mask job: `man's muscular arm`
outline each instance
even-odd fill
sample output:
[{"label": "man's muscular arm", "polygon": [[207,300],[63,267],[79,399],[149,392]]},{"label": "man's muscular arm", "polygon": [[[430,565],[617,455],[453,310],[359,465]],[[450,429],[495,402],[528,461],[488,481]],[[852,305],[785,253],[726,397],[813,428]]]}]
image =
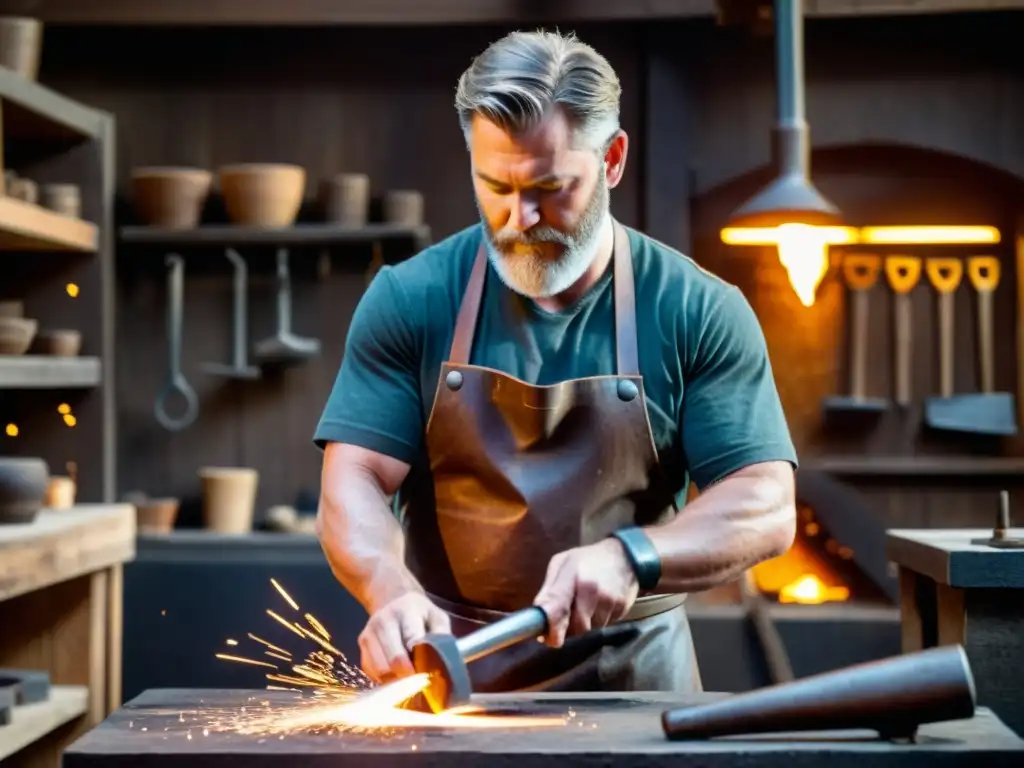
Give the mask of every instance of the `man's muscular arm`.
[{"label": "man's muscular arm", "polygon": [[794,470],[789,462],[770,461],[752,465],[736,471],[704,491],[669,523],[645,529],[661,559],[662,575],[657,590],[672,593],[698,592],[733,581],[755,564],[782,554],[791,547],[795,534],[796,522]]},{"label": "man's muscular arm", "polygon": [[427,632],[450,632],[448,617],[429,601],[419,583],[406,566],[404,534],[390,507],[389,498],[397,491],[409,470],[409,465],[396,459],[356,446],[330,442],[325,448],[321,485],[322,489],[316,523],[319,540],[335,577],[363,606],[371,618],[359,638],[363,669],[372,678],[380,681],[413,673],[407,648]]},{"label": "man's muscular arm", "polygon": [[396,459],[356,446],[331,442],[325,448],[321,482],[322,491],[316,522],[316,529],[325,555],[336,578],[361,604],[370,615],[397,595],[413,589],[419,589],[419,584],[404,565],[404,535],[390,507],[390,498],[398,489],[409,470],[409,465]]}]

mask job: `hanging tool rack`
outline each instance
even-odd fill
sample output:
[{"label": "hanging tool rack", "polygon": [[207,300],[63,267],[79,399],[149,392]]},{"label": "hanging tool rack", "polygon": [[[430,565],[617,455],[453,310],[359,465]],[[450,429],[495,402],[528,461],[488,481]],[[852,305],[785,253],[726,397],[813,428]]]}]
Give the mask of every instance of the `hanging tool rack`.
[{"label": "hanging tool rack", "polygon": [[[322,353],[318,338],[303,336],[293,329],[292,305],[293,259],[304,258],[309,251],[316,253],[316,278],[325,279],[332,271],[332,250],[342,246],[370,246],[364,280],[367,285],[385,262],[384,243],[399,240],[411,243],[413,253],[427,246],[432,238],[427,225],[369,224],[358,227],[330,224],[297,224],[286,228],[274,229],[228,225],[197,226],[186,230],[135,225],[120,229],[121,248],[162,254],[167,271],[167,377],[154,402],[154,417],[167,431],[181,431],[195,422],[200,412],[200,401],[182,366],[182,349],[188,337],[184,305],[190,256],[195,256],[194,266],[201,263],[204,274],[227,267],[231,275],[232,312],[230,358],[226,361],[210,361],[201,365],[200,374],[232,381],[256,382],[268,372],[304,362]],[[267,250],[274,252],[275,330],[269,337],[252,342],[249,337],[249,303],[254,261],[264,262]],[[133,264],[147,264],[149,259],[133,255]],[[210,258],[210,253],[219,250],[224,260]]]}]

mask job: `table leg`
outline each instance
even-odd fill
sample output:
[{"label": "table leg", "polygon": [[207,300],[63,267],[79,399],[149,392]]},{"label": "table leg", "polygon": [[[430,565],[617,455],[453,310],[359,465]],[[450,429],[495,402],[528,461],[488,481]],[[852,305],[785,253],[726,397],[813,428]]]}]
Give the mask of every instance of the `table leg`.
[{"label": "table leg", "polygon": [[119,564],[108,570],[107,608],[108,612],[107,631],[106,709],[108,714],[118,709],[122,703],[123,606],[123,567]]}]

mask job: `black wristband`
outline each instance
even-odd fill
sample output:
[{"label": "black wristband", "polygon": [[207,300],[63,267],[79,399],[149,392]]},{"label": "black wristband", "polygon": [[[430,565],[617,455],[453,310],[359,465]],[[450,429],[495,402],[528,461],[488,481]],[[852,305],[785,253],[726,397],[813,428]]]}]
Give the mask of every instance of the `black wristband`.
[{"label": "black wristband", "polygon": [[653,544],[645,532],[639,527],[628,527],[611,533],[621,543],[630,562],[637,578],[639,589],[643,591],[654,589],[661,579],[662,571],[660,558]]}]

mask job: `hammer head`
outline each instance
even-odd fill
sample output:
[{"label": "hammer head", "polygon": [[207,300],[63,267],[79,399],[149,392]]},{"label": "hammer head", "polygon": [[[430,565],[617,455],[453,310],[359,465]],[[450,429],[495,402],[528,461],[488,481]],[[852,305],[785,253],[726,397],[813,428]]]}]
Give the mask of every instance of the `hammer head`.
[{"label": "hammer head", "polygon": [[424,698],[432,711],[438,713],[450,708],[464,705],[469,702],[472,691],[468,670],[457,645],[456,638],[449,634],[428,634],[412,647],[412,658],[414,667],[417,673],[427,673],[430,677],[429,685],[423,692]]}]

